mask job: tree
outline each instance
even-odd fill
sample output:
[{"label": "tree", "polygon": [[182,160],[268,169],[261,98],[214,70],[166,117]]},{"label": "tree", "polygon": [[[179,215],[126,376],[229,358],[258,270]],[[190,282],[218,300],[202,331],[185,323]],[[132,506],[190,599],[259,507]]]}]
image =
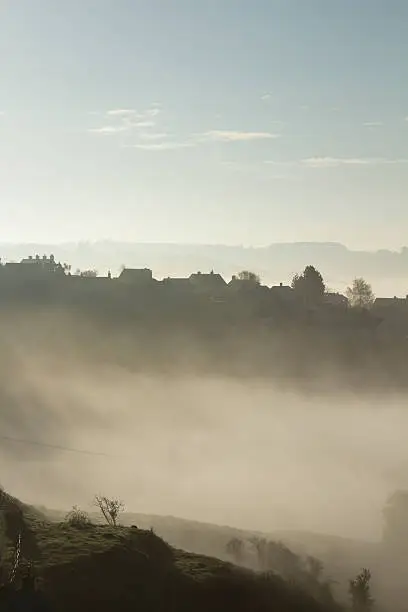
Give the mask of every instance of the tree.
[{"label": "tree", "polygon": [[280,574],[287,580],[298,578],[301,572],[301,558],[290,550],[286,545],[281,542],[267,541],[266,560],[266,570],[277,572]]},{"label": "tree", "polygon": [[314,266],[308,265],[304,270],[302,274],[295,274],[292,280],[291,287],[307,304],[312,305],[320,302],[322,299],[325,292],[325,284],[321,274]]},{"label": "tree", "polygon": [[234,561],[237,565],[241,564],[243,560],[244,548],[244,544],[242,540],[235,537],[228,541],[226,548],[226,552],[232,557]]},{"label": "tree", "polygon": [[98,272],[97,271],[93,269],[89,269],[89,270],[78,271],[78,275],[81,277],[86,278],[95,278],[98,276]]},{"label": "tree", "polygon": [[268,569],[267,566],[268,558],[267,560],[268,552],[268,541],[264,538],[260,538],[255,536],[249,540],[250,543],[253,547],[255,551],[257,559],[258,567],[259,571],[265,571]]},{"label": "tree", "polygon": [[0,486],[0,568],[3,558],[3,556],[6,545],[6,524],[4,516],[4,509],[6,505],[7,501],[7,496],[1,484]]},{"label": "tree", "polygon": [[352,286],[347,288],[346,295],[349,301],[350,306],[356,308],[362,308],[366,309],[371,307],[375,300],[375,296],[372,289],[371,285],[364,279],[360,277],[353,280]]},{"label": "tree", "polygon": [[391,546],[399,549],[408,547],[408,490],[396,490],[387,500],[383,510],[384,526],[383,536],[384,542]]},{"label": "tree", "polygon": [[306,567],[312,579],[319,583],[322,576],[324,567],[322,562],[318,559],[310,555],[306,559]]},{"label": "tree", "polygon": [[120,512],[124,511],[125,507],[122,501],[114,498],[108,498],[104,496],[100,496],[96,495],[95,498],[95,504],[101,512],[108,525],[115,527],[117,526],[117,522]]},{"label": "tree", "polygon": [[244,270],[240,272],[239,271],[238,278],[239,280],[258,285],[260,284],[260,277],[254,272],[248,270]]},{"label": "tree", "polygon": [[349,591],[352,601],[352,610],[355,612],[368,612],[373,608],[374,601],[371,595],[370,583],[371,579],[371,572],[367,569],[363,569],[354,579],[349,581]]}]

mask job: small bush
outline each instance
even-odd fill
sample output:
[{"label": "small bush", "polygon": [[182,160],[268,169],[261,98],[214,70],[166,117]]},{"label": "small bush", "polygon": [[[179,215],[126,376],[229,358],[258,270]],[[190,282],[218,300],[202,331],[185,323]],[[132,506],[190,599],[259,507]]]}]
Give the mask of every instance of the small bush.
[{"label": "small bush", "polygon": [[76,529],[84,528],[88,527],[91,523],[90,517],[86,512],[82,510],[77,506],[73,506],[72,510],[66,515],[64,522],[71,527],[78,528]]}]

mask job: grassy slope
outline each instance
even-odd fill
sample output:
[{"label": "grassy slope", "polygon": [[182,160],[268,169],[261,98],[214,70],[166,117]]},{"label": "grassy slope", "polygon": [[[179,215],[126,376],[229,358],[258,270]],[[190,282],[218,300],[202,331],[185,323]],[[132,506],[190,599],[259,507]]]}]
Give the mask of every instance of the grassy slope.
[{"label": "grassy slope", "polygon": [[[231,538],[235,537],[245,540],[255,536],[263,537],[276,541],[282,541],[294,552],[301,555],[312,555],[318,558],[323,562],[328,574],[340,582],[341,587],[347,588],[348,579],[364,566],[373,566],[379,553],[379,544],[371,542],[350,539],[337,536],[307,532],[283,531],[268,533],[242,530],[225,526],[221,526],[173,517],[132,513],[127,512],[122,515],[121,520],[126,526],[134,524],[144,529],[153,528],[158,535],[162,537],[172,545],[178,548],[223,559],[228,559],[225,552],[226,544]],[[44,510],[52,520],[63,520],[64,512]],[[98,520],[98,513],[92,516],[92,520]]]},{"label": "grassy slope", "polygon": [[[225,549],[226,543],[234,536],[245,540],[255,535],[276,541],[282,541],[297,554],[315,556],[323,562],[326,575],[334,579],[333,590],[337,600],[349,602],[348,580],[359,572],[364,567],[369,567],[373,575],[373,593],[378,605],[389,606],[391,601],[395,610],[402,609],[400,604],[408,599],[408,591],[404,571],[404,561],[398,561],[398,551],[386,551],[379,542],[370,542],[323,534],[300,531],[295,531],[265,533],[253,532],[166,516],[126,513],[121,518],[126,525],[136,524],[143,529],[153,527],[156,532],[174,547],[227,560]],[[65,513],[52,512],[50,516],[57,520],[62,519]]]},{"label": "grassy slope", "polygon": [[[241,569],[217,559],[185,552],[172,548],[151,531],[129,527],[121,527],[114,529],[100,525],[92,525],[81,529],[73,528],[57,522],[52,523],[40,513],[27,506],[23,507],[17,500],[11,500],[10,507],[20,507],[24,516],[25,532],[22,555],[30,558],[44,579],[44,587],[56,610],[63,612],[97,610],[101,612],[114,609],[118,612],[125,612],[136,609],[140,612],[176,611],[215,612],[229,610],[236,612],[301,612],[317,612],[327,609],[303,592],[275,576],[263,577]],[[7,557],[11,557],[12,549],[9,545]],[[9,529],[9,536],[14,534]]]},{"label": "grassy slope", "polygon": [[[369,542],[330,535],[301,531],[283,531],[268,533],[249,531],[168,516],[152,515],[126,512],[120,517],[124,525],[137,525],[143,529],[153,528],[158,535],[177,548],[222,559],[229,560],[225,550],[227,542],[234,537],[247,540],[254,536],[264,537],[276,541],[281,541],[297,554],[302,555],[312,555],[319,559],[323,562],[326,575],[334,579],[333,589],[337,598],[341,600],[348,600],[348,580],[359,572],[362,567],[371,567],[377,575],[378,557],[381,551],[378,543]],[[66,512],[43,510],[53,520],[62,520]],[[97,512],[92,517],[96,522],[99,516]]]}]

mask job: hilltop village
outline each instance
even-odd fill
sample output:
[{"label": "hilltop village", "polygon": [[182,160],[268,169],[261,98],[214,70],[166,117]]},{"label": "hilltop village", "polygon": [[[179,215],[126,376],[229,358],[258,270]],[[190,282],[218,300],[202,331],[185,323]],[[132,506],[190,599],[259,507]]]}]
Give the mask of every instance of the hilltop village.
[{"label": "hilltop village", "polygon": [[[169,277],[157,280],[149,268],[123,268],[116,277],[109,272],[104,276],[99,276],[95,270],[72,271],[69,264],[58,262],[52,254],[29,256],[18,262],[3,262],[0,266],[0,306],[13,301],[33,303],[96,304],[100,307],[121,303],[124,309],[129,311],[129,306],[140,312],[145,308],[151,316],[154,310],[166,308],[169,314],[173,307],[179,310],[203,309],[216,306],[220,314],[223,305],[231,312],[231,308],[238,317],[280,321],[286,318],[299,318],[299,313],[314,313],[320,321],[343,322],[347,320],[351,322],[350,313],[354,304],[343,294],[327,290],[322,279],[321,288],[313,281],[297,285],[295,277],[291,282],[282,282],[277,285],[265,286],[255,272],[241,271],[227,280],[213,270],[206,272],[196,271],[186,278]],[[378,298],[374,297],[364,308],[357,309],[366,311],[365,326],[384,329],[388,333],[407,334],[408,298]],[[310,269],[320,278],[320,274],[311,265],[304,269]],[[295,276],[302,281],[301,275]],[[356,320],[353,316],[353,328]],[[362,320],[359,316],[359,326]]]}]

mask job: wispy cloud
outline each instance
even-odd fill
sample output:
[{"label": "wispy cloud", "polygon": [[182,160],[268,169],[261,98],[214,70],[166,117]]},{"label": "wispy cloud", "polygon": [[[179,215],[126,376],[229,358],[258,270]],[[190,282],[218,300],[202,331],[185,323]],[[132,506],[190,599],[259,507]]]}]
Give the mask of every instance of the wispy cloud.
[{"label": "wispy cloud", "polygon": [[373,128],[379,127],[383,126],[383,122],[379,121],[373,121],[371,122],[364,122],[363,125],[364,127]]},{"label": "wispy cloud", "polygon": [[323,157],[312,157],[302,160],[301,162],[303,165],[311,168],[327,168],[336,167],[344,165],[366,165],[370,163],[368,160],[361,158],[345,158]]},{"label": "wispy cloud", "polygon": [[156,124],[156,122],[151,120],[145,120],[143,121],[137,121],[137,122],[132,124],[131,127],[140,128],[147,128],[154,127]]},{"label": "wispy cloud", "polygon": [[278,138],[281,135],[268,132],[254,132],[240,131],[218,130],[213,130],[199,134],[194,136],[200,141],[230,142],[241,142],[261,140],[272,139]]},{"label": "wispy cloud", "polygon": [[120,108],[116,109],[110,109],[105,113],[109,116],[116,116],[120,117],[129,116],[133,116],[138,114],[136,110],[134,109],[125,109]]},{"label": "wispy cloud", "polygon": [[150,151],[165,151],[170,150],[181,149],[190,147],[194,146],[194,143],[186,142],[182,142],[164,141],[166,142],[150,143],[138,143],[133,145],[129,145],[128,148],[132,148]]},{"label": "wispy cloud", "polygon": [[113,135],[122,132],[154,127],[158,116],[162,109],[156,104],[141,112],[135,109],[127,108],[118,108],[110,109],[103,113],[91,113],[101,115],[107,123],[104,125],[90,128],[89,132],[97,134]]},{"label": "wispy cloud", "polygon": [[311,157],[301,161],[302,165],[309,168],[323,169],[328,168],[334,168],[344,166],[372,166],[396,164],[404,164],[408,163],[408,159],[398,158],[394,159],[390,158],[346,158],[324,157]]},{"label": "wispy cloud", "polygon": [[267,101],[271,100],[272,96],[272,94],[270,93],[266,93],[262,95],[261,98],[262,101]]},{"label": "wispy cloud", "polygon": [[91,128],[90,127],[89,132],[99,134],[116,134],[116,133],[125,131],[129,128],[128,127],[124,125],[115,125],[117,126],[109,125],[105,125],[107,126],[103,126],[95,128]]},{"label": "wispy cloud", "polygon": [[[125,147],[139,149],[161,151],[195,147],[209,143],[230,143],[260,141],[279,138],[281,134],[270,131],[246,131],[217,129],[199,133],[180,136],[174,135],[173,140],[163,128],[159,129],[162,107],[156,103],[140,113],[137,109],[120,107],[110,109],[102,113],[91,113],[100,118],[100,125],[89,128],[89,132],[96,135],[114,136],[118,134],[123,134],[120,145]],[[271,122],[276,126],[281,125],[281,122]]]},{"label": "wispy cloud", "polygon": [[104,125],[91,128],[88,132],[101,135],[115,135],[123,132],[126,137],[121,139],[120,145],[124,148],[139,149],[149,151],[161,151],[172,150],[195,146],[196,144],[193,140],[188,139],[184,142],[169,139],[169,134],[165,131],[156,129],[159,117],[162,112],[160,104],[154,103],[147,109],[141,112],[136,109],[130,108],[116,108],[110,109],[98,115],[105,120]]},{"label": "wispy cloud", "polygon": [[145,115],[150,117],[154,117],[158,116],[161,112],[161,108],[156,105],[156,106],[153,107],[149,109],[145,112]]}]

